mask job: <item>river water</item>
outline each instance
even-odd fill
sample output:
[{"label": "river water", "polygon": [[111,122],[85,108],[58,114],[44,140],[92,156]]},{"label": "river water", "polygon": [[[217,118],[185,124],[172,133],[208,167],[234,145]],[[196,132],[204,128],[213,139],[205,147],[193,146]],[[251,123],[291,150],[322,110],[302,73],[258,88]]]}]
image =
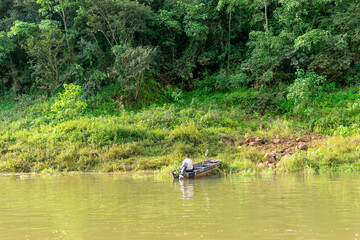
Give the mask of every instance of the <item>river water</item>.
[{"label": "river water", "polygon": [[360,239],[360,176],[288,175],[265,178],[253,177],[211,177],[194,180],[175,181],[150,178],[137,178],[121,175],[98,174],[100,175],[53,176],[0,176],[0,240],[41,239],[185,239],[312,239],[356,239]]}]

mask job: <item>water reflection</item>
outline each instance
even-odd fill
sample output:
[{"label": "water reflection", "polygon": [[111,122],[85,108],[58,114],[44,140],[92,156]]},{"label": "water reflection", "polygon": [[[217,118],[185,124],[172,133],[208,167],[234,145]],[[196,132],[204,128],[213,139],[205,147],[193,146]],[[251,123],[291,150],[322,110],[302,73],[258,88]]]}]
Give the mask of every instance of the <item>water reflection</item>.
[{"label": "water reflection", "polygon": [[185,182],[185,180],[179,180],[180,190],[182,194],[182,198],[183,200],[187,200],[191,199],[194,195],[194,190],[195,180],[190,180]]}]

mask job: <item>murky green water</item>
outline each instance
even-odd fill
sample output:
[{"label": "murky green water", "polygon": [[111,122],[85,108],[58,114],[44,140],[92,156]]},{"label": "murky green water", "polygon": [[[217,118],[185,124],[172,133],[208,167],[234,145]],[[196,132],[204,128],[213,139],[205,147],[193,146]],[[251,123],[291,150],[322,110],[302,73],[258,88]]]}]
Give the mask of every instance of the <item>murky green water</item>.
[{"label": "murky green water", "polygon": [[81,175],[79,176],[33,176],[29,177],[11,176],[0,176],[0,239],[10,240],[29,239],[177,239],[325,239],[360,239],[360,176],[342,176],[338,177],[322,176],[279,176],[267,179],[238,177],[226,178],[211,177],[195,180],[176,181],[147,179],[135,179],[118,175]]}]

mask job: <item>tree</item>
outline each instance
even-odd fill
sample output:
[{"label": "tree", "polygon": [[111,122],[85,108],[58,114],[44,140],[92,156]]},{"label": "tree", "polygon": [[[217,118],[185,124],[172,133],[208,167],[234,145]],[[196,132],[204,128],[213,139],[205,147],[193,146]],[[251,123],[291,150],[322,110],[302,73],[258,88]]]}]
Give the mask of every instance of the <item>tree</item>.
[{"label": "tree", "polygon": [[59,29],[60,23],[52,20],[43,20],[38,25],[16,21],[11,29],[10,34],[14,36],[19,35],[26,39],[20,43],[21,45],[32,59],[30,61],[31,67],[38,87],[44,88],[49,93],[55,90],[59,85],[59,79],[64,61],[60,55],[63,50],[64,42],[64,36],[61,30]]},{"label": "tree", "polygon": [[0,65],[5,64],[6,61],[9,60],[11,61],[11,58],[10,53],[14,50],[16,46],[12,39],[9,36],[9,35],[4,32],[0,32]]},{"label": "tree", "polygon": [[91,32],[93,33],[95,38],[96,33],[101,33],[111,47],[127,43],[131,43],[134,37],[135,33],[145,31],[147,23],[150,19],[152,12],[150,8],[136,1],[126,0],[104,0],[100,1],[90,0],[86,0],[90,7],[87,13],[88,21],[87,23]]},{"label": "tree", "polygon": [[60,16],[64,26],[66,43],[67,45],[68,51],[70,54],[72,53],[69,42],[69,38],[68,23],[69,19],[71,19],[70,12],[75,10],[79,3],[79,1],[77,0],[36,0],[36,1],[41,7],[38,11],[44,16],[51,17],[52,13],[56,13]]},{"label": "tree", "polygon": [[248,3],[245,1],[247,0],[219,0],[217,8],[218,11],[222,10],[225,6],[226,5],[227,5],[226,10],[229,16],[228,19],[228,32],[227,51],[228,55],[227,66],[228,70],[230,69],[231,49],[231,40],[232,20],[232,15],[236,7],[241,7]]},{"label": "tree", "polygon": [[0,94],[4,89],[4,83],[8,83],[10,79],[10,78],[14,78],[16,73],[16,70],[12,61],[11,54],[14,50],[16,46],[13,40],[4,32],[0,32],[0,70],[3,69],[11,69],[8,73],[10,74],[3,74],[1,79],[1,76],[0,79]]},{"label": "tree", "polygon": [[116,58],[113,70],[116,74],[120,83],[121,83],[124,88],[134,100],[138,100],[137,99],[144,81],[145,72],[150,68],[150,64],[154,56],[156,50],[151,47],[144,47],[140,46],[136,47],[132,47],[128,45],[116,45],[112,50]]}]

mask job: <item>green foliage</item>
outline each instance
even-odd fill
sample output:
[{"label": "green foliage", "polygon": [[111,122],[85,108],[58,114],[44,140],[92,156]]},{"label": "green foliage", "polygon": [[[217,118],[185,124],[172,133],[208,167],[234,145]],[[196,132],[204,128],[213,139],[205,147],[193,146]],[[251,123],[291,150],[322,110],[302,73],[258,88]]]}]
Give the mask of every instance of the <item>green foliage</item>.
[{"label": "green foliage", "polygon": [[352,124],[350,127],[341,125],[333,132],[334,136],[339,136],[346,137],[351,136],[355,134],[359,134],[360,133],[359,129],[359,125],[357,124]]},{"label": "green foliage", "polygon": [[[48,172],[82,170],[120,171],[134,169],[153,169],[166,165],[173,166],[185,151],[199,157],[204,148],[214,148],[214,156],[224,157],[223,173],[241,171],[245,174],[252,174],[262,170],[254,163],[262,161],[262,156],[222,141],[220,133],[227,134],[234,143],[244,141],[244,134],[267,136],[286,128],[286,134],[311,132],[338,136],[343,139],[351,138],[356,140],[360,111],[359,102],[360,60],[359,1],[329,0],[186,0],[147,1],[131,0],[30,0],[13,2],[7,0],[0,3],[0,132],[0,171],[27,171]],[[357,149],[334,152],[323,161],[318,159],[324,150],[312,154],[297,153],[284,162],[284,168],[308,172],[320,172],[322,168],[345,169],[336,165],[342,163],[354,163]],[[56,100],[52,99],[62,84],[68,84]],[[246,158],[253,158],[254,162],[248,162]]]},{"label": "green foliage", "polygon": [[169,100],[177,103],[184,104],[184,93],[181,89],[177,88],[174,88],[169,85],[165,87],[165,95],[167,98]]},{"label": "green foliage", "polygon": [[4,32],[0,32],[0,64],[2,64],[5,59],[8,58],[9,54],[10,53],[15,49],[15,45],[12,39]]},{"label": "green foliage", "polygon": [[98,70],[95,70],[88,78],[85,83],[83,89],[84,95],[86,98],[90,96],[95,95],[101,88],[102,83],[106,78],[106,74]]},{"label": "green foliage", "polygon": [[205,77],[200,83],[198,88],[202,93],[207,94],[214,92],[227,92],[236,90],[242,87],[247,86],[250,84],[251,80],[247,75],[240,71],[236,71],[232,74],[230,74],[226,73],[226,71],[222,69],[217,73]]},{"label": "green foliage", "polygon": [[302,69],[299,69],[296,74],[297,77],[292,85],[288,89],[289,92],[287,96],[288,99],[294,101],[296,106],[301,107],[311,103],[312,99],[317,96],[323,91],[323,87],[326,82],[326,76],[320,76],[313,72],[306,72]]},{"label": "green foliage", "polygon": [[36,84],[33,85],[44,89],[49,92],[54,91],[59,85],[59,80],[63,64],[63,59],[60,59],[60,54],[64,45],[64,40],[63,35],[59,27],[60,23],[52,20],[42,20],[36,27],[35,32],[31,32],[34,28],[33,24],[19,23],[15,23],[12,29],[12,34],[15,35],[19,34],[23,35],[26,39],[21,45],[29,55],[29,56],[37,60],[31,63],[31,67]]},{"label": "green foliage", "polygon": [[118,80],[121,85],[128,94],[130,98],[131,97],[137,100],[143,84],[146,72],[149,70],[151,62],[155,53],[156,49],[149,47],[141,47],[141,46],[134,48],[128,45],[117,45],[113,47],[112,51],[116,58],[113,70],[116,74],[118,76]]},{"label": "green foliage", "polygon": [[275,76],[276,69],[283,65],[291,56],[287,47],[289,40],[290,36],[283,34],[284,32],[278,36],[276,36],[271,32],[252,31],[249,36],[250,38],[247,44],[252,50],[250,57],[242,64],[242,69],[243,67],[245,73],[247,73],[254,82],[254,87],[259,88],[265,85],[272,85],[276,79]]},{"label": "green foliage", "polygon": [[11,30],[8,34],[13,37],[17,37],[16,36],[20,37],[27,36],[33,34],[36,30],[36,25],[33,23],[29,23],[23,22],[19,20],[15,20],[11,28]]},{"label": "green foliage", "polygon": [[[89,106],[85,114],[81,114],[84,109],[75,96],[80,97],[80,86],[65,86],[66,90],[55,100],[43,98],[39,99],[23,98],[20,103],[0,102],[0,172],[34,172],[95,171],[123,171],[145,169],[160,169],[165,175],[178,166],[185,153],[190,153],[196,162],[202,160],[205,149],[210,149],[210,157],[223,159],[222,174],[236,173],[241,174],[271,174],[271,169],[257,165],[265,161],[265,150],[254,149],[242,144],[249,136],[255,136],[270,140],[275,135],[280,133],[281,137],[300,136],[309,131],[336,136],[323,138],[330,143],[317,145],[321,150],[311,149],[307,152],[296,152],[291,156],[282,159],[276,171],[319,172],[329,168],[333,170],[346,168],[344,164],[356,164],[360,152],[356,146],[358,139],[359,109],[355,106],[359,98],[358,92],[352,90],[329,93],[323,92],[312,100],[313,104],[311,116],[304,113],[276,115],[282,90],[279,94],[274,89],[255,92],[251,89],[241,88],[231,93],[213,93],[208,95],[193,93],[183,93],[184,104],[168,103],[163,106],[153,106],[134,111],[122,107],[116,108],[116,102],[108,102],[109,106],[103,107],[99,101],[110,101],[106,98],[119,90],[113,84],[113,89],[108,87],[101,89],[96,95],[89,98]],[[54,104],[63,117],[52,118],[50,111]]]},{"label": "green foliage", "polygon": [[319,0],[302,1],[266,0],[222,0],[170,1],[106,0],[102,1],[82,0],[32,0],[13,3],[3,7],[4,19],[0,20],[5,26],[1,29],[0,70],[0,78],[3,82],[2,89],[12,89],[15,94],[44,91],[49,95],[56,93],[57,88],[65,83],[74,83],[83,85],[87,97],[94,94],[104,86],[119,81],[123,87],[120,94],[125,101],[147,106],[150,99],[163,99],[159,94],[167,85],[187,91],[201,88],[206,93],[217,91],[225,92],[244,86],[250,86],[256,89],[290,82],[298,68],[329,78],[337,87],[346,84],[357,84],[358,76],[353,72],[354,67],[360,60],[358,52],[360,44],[359,25],[359,15],[356,11],[360,6],[357,1]]},{"label": "green foliage", "polygon": [[91,32],[101,34],[105,39],[111,48],[112,48],[116,45],[126,44],[131,42],[137,32],[145,31],[147,27],[146,24],[150,19],[152,12],[150,8],[136,1],[126,0],[111,0],[97,1],[85,0],[89,7],[84,14],[87,19],[87,24],[89,27]]},{"label": "green foliage", "polygon": [[328,37],[329,33],[329,32],[324,30],[318,29],[314,29],[310,31],[309,31],[295,39],[295,43],[294,46],[296,49],[301,48],[305,48],[309,51],[310,51],[323,41],[326,41],[326,37]]},{"label": "green foliage", "polygon": [[209,27],[205,24],[204,23],[209,17],[209,15],[207,11],[207,8],[205,3],[199,1],[194,3],[195,2],[189,1],[179,1],[178,4],[178,8],[182,10],[185,14],[183,23],[184,27],[184,31],[187,36],[195,39],[199,41],[203,41],[206,40],[209,32]]},{"label": "green foliage", "polygon": [[86,109],[87,105],[85,102],[80,99],[81,95],[81,86],[73,85],[74,84],[67,85],[69,84],[64,84],[65,91],[63,93],[59,93],[59,99],[55,101],[51,108],[51,111],[55,113],[59,118],[72,118],[80,114]]}]

